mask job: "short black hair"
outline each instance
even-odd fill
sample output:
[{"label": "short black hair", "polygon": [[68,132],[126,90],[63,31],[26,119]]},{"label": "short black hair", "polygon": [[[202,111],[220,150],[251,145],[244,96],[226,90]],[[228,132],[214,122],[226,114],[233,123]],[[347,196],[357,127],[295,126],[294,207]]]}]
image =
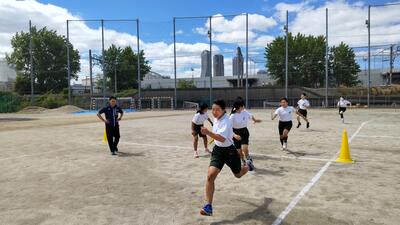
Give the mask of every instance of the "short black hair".
[{"label": "short black hair", "polygon": [[113,100],[117,100],[118,99],[114,96],[110,96],[109,99],[109,101],[115,99]]},{"label": "short black hair", "polygon": [[285,97],[284,97],[280,99],[280,101],[284,100],[284,101],[288,102],[288,99]]},{"label": "short black hair", "polygon": [[303,96],[307,96],[307,94],[303,92],[302,94]]},{"label": "short black hair", "polygon": [[219,106],[220,106],[223,111],[226,109],[226,105],[225,101],[221,99],[216,99],[218,100],[214,100],[213,104],[215,104]]},{"label": "short black hair", "polygon": [[198,113],[203,114],[203,110],[208,109],[208,105],[205,103],[203,104],[201,104],[197,112]]}]

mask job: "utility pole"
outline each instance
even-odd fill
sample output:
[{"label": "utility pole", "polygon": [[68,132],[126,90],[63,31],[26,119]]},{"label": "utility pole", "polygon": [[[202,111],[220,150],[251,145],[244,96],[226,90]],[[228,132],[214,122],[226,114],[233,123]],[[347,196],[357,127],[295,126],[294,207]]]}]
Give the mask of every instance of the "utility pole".
[{"label": "utility pole", "polygon": [[31,89],[31,105],[35,104],[34,103],[34,86],[33,63],[33,50],[32,52],[33,45],[32,28],[31,20],[29,20],[29,25],[30,39],[29,46],[30,64],[30,71]]},{"label": "utility pole", "polygon": [[326,36],[325,59],[325,107],[328,108],[328,68],[328,53],[329,49],[328,40],[328,8],[326,8]]},{"label": "utility pole", "polygon": [[90,94],[92,98],[93,96],[93,77],[92,66],[93,68],[92,59],[93,61],[92,57],[92,53],[90,48],[89,50],[89,67],[90,83]]},{"label": "utility pole", "polygon": [[289,37],[288,30],[288,11],[286,11],[286,24],[284,28],[286,33],[286,37],[285,52],[285,97],[288,98],[288,41]]}]

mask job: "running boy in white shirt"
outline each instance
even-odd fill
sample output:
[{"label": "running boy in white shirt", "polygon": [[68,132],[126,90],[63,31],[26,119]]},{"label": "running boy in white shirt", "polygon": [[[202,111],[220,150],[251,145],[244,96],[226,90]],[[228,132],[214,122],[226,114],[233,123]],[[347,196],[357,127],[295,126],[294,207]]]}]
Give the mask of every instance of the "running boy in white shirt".
[{"label": "running boy in white shirt", "polygon": [[342,97],[341,96],[339,101],[338,101],[337,105],[339,108],[339,113],[343,124],[344,122],[344,115],[343,115],[346,110],[348,105],[352,106],[351,105],[351,102],[347,100],[346,100]]},{"label": "running boy in white shirt", "polygon": [[238,97],[235,101],[229,118],[233,126],[234,138],[234,144],[241,157],[242,163],[244,165],[246,164],[246,160],[253,160],[250,156],[248,147],[249,143],[249,137],[250,135],[247,127],[250,120],[253,120],[254,123],[258,123],[262,120],[257,119],[252,115],[245,109],[245,103],[244,98]]},{"label": "running boy in white shirt", "polygon": [[213,124],[209,117],[207,113],[208,109],[208,105],[206,104],[202,104],[199,109],[193,117],[191,123],[191,127],[193,138],[194,158],[198,158],[199,157],[197,149],[198,145],[198,136],[202,137],[204,145],[205,150],[207,153],[211,153],[210,152],[207,146],[208,145],[207,136],[202,134],[201,129],[204,125],[204,121],[208,120],[212,126]]},{"label": "running boy in white shirt", "polygon": [[306,127],[309,128],[310,124],[308,119],[307,118],[307,108],[310,107],[310,103],[309,102],[306,98],[307,97],[306,93],[302,93],[301,95],[301,99],[297,102],[298,106],[298,112],[297,119],[298,123],[297,127],[298,129],[301,125],[300,118],[302,118],[307,122]]},{"label": "running boy in white shirt", "polygon": [[212,204],[215,187],[215,180],[225,164],[227,164],[236,178],[239,178],[246,174],[249,170],[249,165],[241,166],[239,154],[233,144],[233,132],[232,125],[225,111],[226,105],[225,101],[221,100],[217,100],[213,102],[212,113],[215,118],[212,131],[211,131],[204,127],[201,128],[201,133],[209,136],[215,140],[215,145],[212,152],[205,188],[205,197],[206,203],[203,207],[200,212],[201,215],[212,216],[213,211]]},{"label": "running boy in white shirt", "polygon": [[279,117],[279,123],[278,128],[280,137],[280,141],[282,146],[282,150],[287,150],[287,145],[288,135],[291,129],[293,124],[292,121],[293,114],[298,114],[294,107],[290,106],[288,106],[288,99],[283,97],[280,101],[280,106],[274,113],[272,118],[270,119],[274,120],[278,115]]}]

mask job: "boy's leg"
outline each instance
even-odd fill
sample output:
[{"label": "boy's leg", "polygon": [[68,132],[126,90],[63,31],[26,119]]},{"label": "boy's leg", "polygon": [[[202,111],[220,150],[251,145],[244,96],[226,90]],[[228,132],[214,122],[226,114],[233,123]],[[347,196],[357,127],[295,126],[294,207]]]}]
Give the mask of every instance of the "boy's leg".
[{"label": "boy's leg", "polygon": [[220,173],[220,169],[216,168],[217,167],[210,166],[208,169],[208,173],[205,188],[205,199],[208,204],[212,204],[214,191],[215,191],[215,180],[219,173]]},{"label": "boy's leg", "polygon": [[118,125],[114,127],[114,141],[113,146],[114,144],[114,150],[117,151],[118,151],[118,148],[117,147],[119,142],[120,136],[120,132],[119,127]]}]

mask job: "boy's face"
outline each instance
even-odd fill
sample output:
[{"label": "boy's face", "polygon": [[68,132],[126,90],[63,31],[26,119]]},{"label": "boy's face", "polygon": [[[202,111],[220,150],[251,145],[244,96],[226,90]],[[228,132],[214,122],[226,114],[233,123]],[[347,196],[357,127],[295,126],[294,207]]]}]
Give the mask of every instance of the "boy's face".
[{"label": "boy's face", "polygon": [[213,104],[212,109],[212,113],[214,118],[219,118],[223,115],[224,111],[222,109],[219,105]]},{"label": "boy's face", "polygon": [[114,99],[113,99],[109,100],[109,102],[110,106],[114,107],[116,104],[116,100]]}]

